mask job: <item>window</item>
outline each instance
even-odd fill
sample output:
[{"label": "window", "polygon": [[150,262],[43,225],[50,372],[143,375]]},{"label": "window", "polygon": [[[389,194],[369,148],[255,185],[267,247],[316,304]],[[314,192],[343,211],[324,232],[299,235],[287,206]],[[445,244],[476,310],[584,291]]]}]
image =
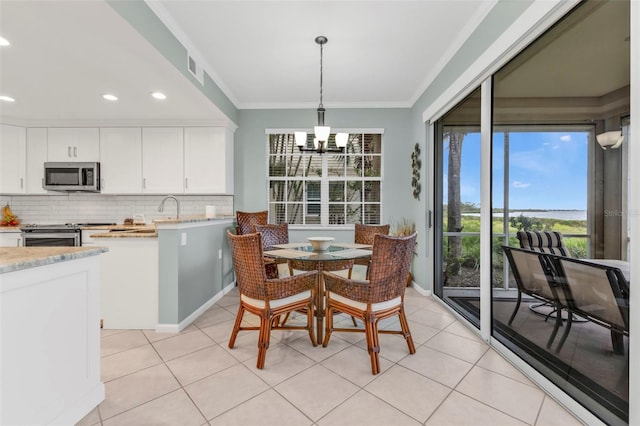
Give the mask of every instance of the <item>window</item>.
[{"label": "window", "polygon": [[[268,178],[268,186],[269,222],[274,223],[284,223],[306,225],[338,225],[359,223],[368,224],[379,224],[381,219],[382,133],[350,133],[348,143],[344,153],[332,153],[300,152],[295,144],[293,131],[289,133],[269,133]],[[328,140],[328,148],[336,148],[333,133]]]}]

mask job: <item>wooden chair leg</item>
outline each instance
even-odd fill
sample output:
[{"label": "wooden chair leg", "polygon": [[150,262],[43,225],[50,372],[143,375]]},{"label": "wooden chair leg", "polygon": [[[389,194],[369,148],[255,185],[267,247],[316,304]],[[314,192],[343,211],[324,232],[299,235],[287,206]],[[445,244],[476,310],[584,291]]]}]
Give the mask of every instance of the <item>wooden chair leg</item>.
[{"label": "wooden chair leg", "polygon": [[269,346],[270,337],[271,325],[272,318],[268,316],[262,316],[260,323],[260,329],[258,341],[258,348],[257,369],[263,369],[265,362],[266,356],[266,352]]},{"label": "wooden chair leg", "polygon": [[234,347],[236,338],[243,318],[244,310],[244,309],[241,303],[240,305],[236,316],[236,319],[228,345],[228,346],[231,350]]},{"label": "wooden chair leg", "polygon": [[328,302],[324,302],[327,303],[325,310],[325,334],[324,339],[322,344],[324,348],[328,345],[333,327],[333,310],[330,306]]},{"label": "wooden chair leg", "polygon": [[307,326],[309,333],[310,338],[312,342],[312,344],[315,348],[317,346],[317,342],[314,333],[314,312],[313,305],[310,305],[307,309]]},{"label": "wooden chair leg", "polygon": [[403,334],[407,342],[410,354],[414,354],[416,351],[413,339],[411,334],[406,316],[404,309],[401,309],[399,313],[400,323]]},{"label": "wooden chair leg", "polygon": [[376,333],[375,324],[375,319],[372,317],[365,319],[365,332],[367,344],[367,349],[369,353],[370,357],[372,374],[378,374],[380,370],[379,369],[379,361],[378,357],[379,347],[375,334]]}]

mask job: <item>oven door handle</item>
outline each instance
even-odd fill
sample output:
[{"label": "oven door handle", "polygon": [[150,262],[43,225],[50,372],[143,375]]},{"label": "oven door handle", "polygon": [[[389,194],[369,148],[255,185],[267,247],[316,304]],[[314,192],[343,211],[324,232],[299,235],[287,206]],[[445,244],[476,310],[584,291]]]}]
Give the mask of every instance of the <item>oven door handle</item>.
[{"label": "oven door handle", "polygon": [[77,238],[79,234],[75,233],[51,233],[31,232],[24,233],[24,232],[20,234],[24,238]]}]

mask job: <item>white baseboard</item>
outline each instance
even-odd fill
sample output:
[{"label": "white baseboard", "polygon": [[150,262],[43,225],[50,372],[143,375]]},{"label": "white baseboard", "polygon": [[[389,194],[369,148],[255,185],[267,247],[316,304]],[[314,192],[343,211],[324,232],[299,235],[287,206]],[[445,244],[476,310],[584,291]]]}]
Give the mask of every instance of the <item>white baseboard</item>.
[{"label": "white baseboard", "polygon": [[214,296],[202,305],[186,318],[178,324],[164,323],[160,323],[156,324],[155,331],[159,333],[177,333],[179,332],[188,326],[196,319],[212,306],[224,296],[230,289],[229,290],[225,289]]},{"label": "white baseboard", "polygon": [[432,291],[430,290],[426,290],[421,287],[414,282],[416,281],[413,281],[411,285],[412,289],[413,288],[420,294],[427,297],[432,295]]},{"label": "white baseboard", "polygon": [[71,406],[58,416],[55,420],[50,423],[53,425],[71,425],[76,424],[82,419],[105,399],[105,387],[102,381],[83,395],[81,399],[72,406]]}]

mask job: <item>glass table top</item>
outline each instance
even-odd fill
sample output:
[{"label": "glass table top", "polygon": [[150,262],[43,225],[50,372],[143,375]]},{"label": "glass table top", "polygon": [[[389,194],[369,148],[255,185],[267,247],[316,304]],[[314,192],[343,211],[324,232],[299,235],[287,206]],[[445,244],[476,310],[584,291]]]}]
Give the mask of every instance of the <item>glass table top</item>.
[{"label": "glass table top", "polygon": [[302,260],[317,261],[348,260],[371,257],[371,245],[348,243],[333,243],[327,250],[321,251],[314,251],[311,245],[307,243],[290,243],[288,244],[282,244],[274,245],[264,250],[263,254],[268,257],[278,259]]}]

